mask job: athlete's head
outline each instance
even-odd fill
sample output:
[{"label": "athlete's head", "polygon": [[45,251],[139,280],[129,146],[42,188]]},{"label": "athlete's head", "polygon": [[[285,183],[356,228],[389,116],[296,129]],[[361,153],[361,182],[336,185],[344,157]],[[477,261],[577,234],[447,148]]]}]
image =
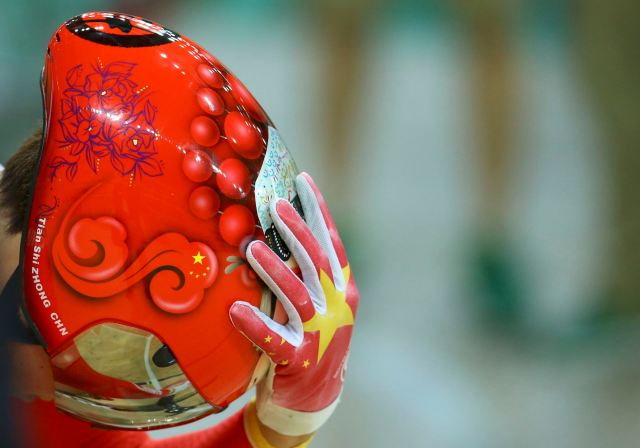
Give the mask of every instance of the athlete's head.
[{"label": "athlete's head", "polygon": [[258,351],[233,329],[227,314],[232,303],[241,298],[273,315],[274,305],[270,294],[244,262],[244,248],[251,239],[266,239],[285,260],[290,256],[271,223],[267,208],[274,195],[295,202],[294,180],[297,170],[273,125],[251,94],[226,67],[190,40],[147,20],[113,13],[89,13],[69,20],[54,33],[46,52],[42,81],[45,116],[43,132],[13,158],[26,160],[27,169],[18,170],[21,163],[10,161],[2,185],[9,232],[16,232],[24,223],[20,273],[25,317],[52,360],[58,406],[83,418],[109,425],[140,428],[180,423],[222,409],[254,384],[263,370]]},{"label": "athlete's head", "polygon": [[[19,258],[19,245],[26,207],[29,200],[29,191],[33,173],[35,169],[41,144],[42,133],[41,129],[33,133],[18,149],[7,162],[0,175],[0,260],[0,291],[4,289],[6,282],[17,266]],[[54,386],[49,357],[41,346],[33,344],[9,342],[8,352],[10,356],[11,380],[11,394],[27,400],[35,398],[46,400],[54,399]],[[23,322],[12,322],[8,319],[16,319],[17,315],[4,316],[2,324],[5,328],[12,324],[23,326]],[[6,309],[13,305],[1,304]],[[17,311],[16,307],[10,309]]]}]

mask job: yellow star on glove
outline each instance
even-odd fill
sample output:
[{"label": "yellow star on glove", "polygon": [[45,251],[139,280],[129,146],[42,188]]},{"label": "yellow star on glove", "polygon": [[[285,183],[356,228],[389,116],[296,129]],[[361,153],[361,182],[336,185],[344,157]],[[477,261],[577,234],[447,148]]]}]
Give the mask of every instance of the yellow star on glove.
[{"label": "yellow star on glove", "polygon": [[[334,283],[325,272],[320,270],[320,282],[326,298],[326,305],[327,309],[325,314],[316,313],[311,319],[303,323],[303,327],[305,332],[319,331],[320,340],[318,354],[318,363],[319,363],[338,329],[342,327],[354,324],[354,316],[351,308],[346,301],[345,292],[337,290]],[[350,272],[350,268],[348,264],[343,270],[346,285],[349,285]]]}]

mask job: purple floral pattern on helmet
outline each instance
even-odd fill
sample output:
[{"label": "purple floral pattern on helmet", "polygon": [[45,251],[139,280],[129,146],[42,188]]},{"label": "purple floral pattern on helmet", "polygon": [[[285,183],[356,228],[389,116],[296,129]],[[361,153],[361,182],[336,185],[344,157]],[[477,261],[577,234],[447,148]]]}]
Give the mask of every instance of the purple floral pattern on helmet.
[{"label": "purple floral pattern on helmet", "polygon": [[154,122],[157,110],[150,100],[145,88],[139,88],[137,83],[130,79],[136,63],[117,61],[104,66],[92,66],[91,71],[83,76],[83,65],[78,65],[69,70],[66,76],[67,87],[64,91],[61,106],[61,117],[58,121],[63,138],[57,142],[64,155],[56,156],[49,165],[51,179],[55,178],[59,170],[64,169],[67,180],[72,180],[77,173],[79,163],[85,160],[92,171],[97,174],[99,167],[99,160],[107,158],[115,170],[124,176],[129,175],[133,177],[152,176],[159,176],[163,174],[162,165],[156,157],[158,153],[155,147],[156,132]]}]

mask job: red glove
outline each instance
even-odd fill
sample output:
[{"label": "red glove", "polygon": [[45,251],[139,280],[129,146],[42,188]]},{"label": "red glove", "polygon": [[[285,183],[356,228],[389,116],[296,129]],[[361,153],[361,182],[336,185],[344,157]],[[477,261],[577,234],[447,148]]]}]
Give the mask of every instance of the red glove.
[{"label": "red glove", "polygon": [[258,241],[252,242],[247,249],[247,259],[257,273],[279,299],[288,316],[288,324],[280,325],[249,303],[238,301],[231,307],[230,316],[235,327],[265,353],[272,360],[268,376],[258,385],[257,414],[263,424],[284,435],[297,436],[313,433],[325,423],[335,408],[342,390],[353,327],[358,303],[358,290],[350,274],[350,268],[342,242],[322,196],[308,174],[304,173],[296,178],[296,188],[301,201],[306,223],[286,200],[276,200],[271,205],[271,215],[276,227],[301,269],[302,281],[265,243]]}]

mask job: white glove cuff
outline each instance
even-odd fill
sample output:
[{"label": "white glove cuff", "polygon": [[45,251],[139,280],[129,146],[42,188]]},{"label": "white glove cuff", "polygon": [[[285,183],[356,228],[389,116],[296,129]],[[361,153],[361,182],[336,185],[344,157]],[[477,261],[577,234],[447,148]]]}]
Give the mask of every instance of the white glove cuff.
[{"label": "white glove cuff", "polygon": [[276,431],[281,434],[289,436],[300,436],[314,433],[325,424],[334,411],[339,401],[339,396],[331,405],[324,409],[316,412],[304,412],[292,410],[276,405],[270,398],[256,403],[257,413],[258,419],[266,426]]}]

